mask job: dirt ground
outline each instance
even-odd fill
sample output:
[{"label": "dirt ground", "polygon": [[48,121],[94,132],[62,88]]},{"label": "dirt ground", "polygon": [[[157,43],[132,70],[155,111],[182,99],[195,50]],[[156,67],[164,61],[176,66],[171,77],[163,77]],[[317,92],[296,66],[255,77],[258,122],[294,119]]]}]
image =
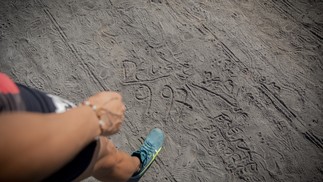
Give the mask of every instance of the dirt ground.
[{"label": "dirt ground", "polygon": [[[41,90],[69,99],[75,103],[79,103],[94,93],[105,90],[116,90],[122,93],[127,107],[126,118],[121,132],[111,138],[118,147],[130,153],[139,147],[145,136],[152,127],[159,127],[165,131],[166,139],[163,151],[141,181],[294,181],[323,181],[323,1],[317,0],[230,0],[77,0],[0,0],[0,71],[8,74],[16,81]],[[86,181],[95,181],[92,177]]]}]

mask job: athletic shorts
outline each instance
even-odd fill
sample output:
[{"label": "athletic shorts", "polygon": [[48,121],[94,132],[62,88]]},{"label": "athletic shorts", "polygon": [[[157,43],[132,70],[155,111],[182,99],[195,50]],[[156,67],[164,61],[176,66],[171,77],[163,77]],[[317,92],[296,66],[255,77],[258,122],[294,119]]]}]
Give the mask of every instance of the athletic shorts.
[{"label": "athletic shorts", "polygon": [[[23,111],[41,113],[58,113],[63,112],[70,108],[75,107],[74,104],[57,96],[51,95],[28,87],[21,84],[15,83],[6,75],[0,72],[0,112],[8,112]],[[75,179],[83,173],[89,165],[94,154],[95,149],[97,145],[97,141],[95,140],[90,143],[84,148],[70,161],[64,166],[54,173],[43,180],[44,181],[56,181],[65,182],[71,181]],[[29,161],[32,162],[38,162],[36,161]]]}]

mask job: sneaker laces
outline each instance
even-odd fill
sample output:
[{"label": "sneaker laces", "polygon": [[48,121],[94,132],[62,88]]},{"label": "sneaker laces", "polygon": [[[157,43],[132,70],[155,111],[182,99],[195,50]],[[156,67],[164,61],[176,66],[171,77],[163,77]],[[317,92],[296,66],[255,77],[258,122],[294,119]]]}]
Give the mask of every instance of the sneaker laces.
[{"label": "sneaker laces", "polygon": [[143,146],[141,147],[140,152],[140,156],[143,164],[145,165],[148,159],[149,155],[150,153],[150,155],[155,152],[153,145],[149,142],[147,142],[149,141],[145,142]]}]

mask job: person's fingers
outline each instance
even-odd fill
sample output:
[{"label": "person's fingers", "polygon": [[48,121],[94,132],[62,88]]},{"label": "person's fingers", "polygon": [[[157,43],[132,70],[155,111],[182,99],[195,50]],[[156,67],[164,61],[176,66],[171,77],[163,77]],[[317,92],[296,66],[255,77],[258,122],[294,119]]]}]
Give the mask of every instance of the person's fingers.
[{"label": "person's fingers", "polygon": [[106,97],[111,98],[115,98],[121,100],[122,100],[122,98],[121,94],[120,94],[117,92],[103,92],[103,96]]},{"label": "person's fingers", "polygon": [[124,103],[122,103],[122,110],[124,114],[126,110],[126,107]]},{"label": "person's fingers", "polygon": [[91,98],[91,99],[96,101],[97,102],[107,102],[111,100],[122,100],[122,96],[119,93],[115,92],[101,92],[97,94],[89,98]]},{"label": "person's fingers", "polygon": [[120,129],[122,123],[124,119],[124,115],[126,108],[122,100],[122,97],[120,93],[114,92],[109,91],[107,92],[101,92],[89,98],[88,100],[94,105],[98,108],[96,112],[100,119],[105,123],[103,127],[104,132],[101,134],[106,135],[111,135],[117,133]]},{"label": "person's fingers", "polygon": [[125,110],[125,107],[122,101],[118,100],[115,100],[111,101],[111,102],[104,105],[104,108],[108,109],[106,110],[117,115],[119,115],[124,114]]},{"label": "person's fingers", "polygon": [[106,135],[111,135],[117,133],[120,129],[122,122],[122,118],[120,116],[112,115],[106,114],[108,115],[103,116],[102,119],[105,123],[103,127],[104,132],[101,134]]}]

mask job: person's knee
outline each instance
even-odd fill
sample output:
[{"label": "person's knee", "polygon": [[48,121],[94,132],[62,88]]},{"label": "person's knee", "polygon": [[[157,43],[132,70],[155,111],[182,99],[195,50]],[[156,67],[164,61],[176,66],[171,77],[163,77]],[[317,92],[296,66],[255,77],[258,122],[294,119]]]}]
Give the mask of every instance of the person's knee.
[{"label": "person's knee", "polygon": [[100,142],[102,147],[100,153],[101,153],[99,158],[95,166],[95,168],[103,168],[106,170],[111,169],[117,164],[119,160],[118,155],[117,156],[118,151],[115,146],[111,141],[104,137],[101,137],[100,140],[101,140]]},{"label": "person's knee", "polygon": [[110,140],[106,139],[102,139],[102,141],[100,141],[102,145],[102,152],[100,157],[97,161],[94,168],[92,175],[93,176],[97,179],[101,181],[107,181],[107,179],[109,179],[113,173],[113,172],[117,167],[119,159],[118,155],[118,151],[115,146]]},{"label": "person's knee", "polygon": [[99,142],[102,143],[102,157],[98,159],[97,164],[96,162],[95,167],[92,175],[97,179],[103,181],[127,181],[136,170],[138,170],[139,166],[135,160],[128,154],[124,152],[117,149],[114,144],[110,140],[106,139],[101,139],[103,140]]}]

